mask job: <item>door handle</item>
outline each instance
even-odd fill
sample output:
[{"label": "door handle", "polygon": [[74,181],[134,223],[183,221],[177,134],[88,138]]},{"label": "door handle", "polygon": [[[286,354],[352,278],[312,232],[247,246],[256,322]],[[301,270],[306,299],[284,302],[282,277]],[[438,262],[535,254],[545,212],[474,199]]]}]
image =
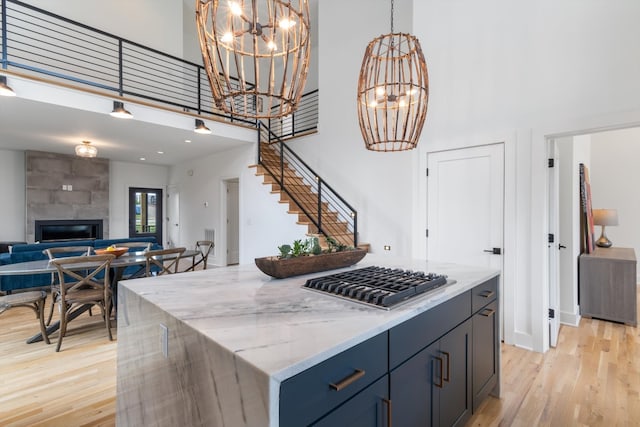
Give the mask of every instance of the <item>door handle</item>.
[{"label": "door handle", "polygon": [[484,252],[491,253],[491,254],[500,255],[501,253],[501,248],[494,247],[494,248],[488,250],[484,250]]},{"label": "door handle", "polygon": [[383,397],[383,401],[387,406],[387,427],[392,427],[392,402],[390,399],[384,398]]},{"label": "door handle", "polygon": [[439,361],[440,362],[439,383],[436,383],[435,386],[439,388],[443,388],[443,363],[444,363],[442,358],[436,356],[435,359]]},{"label": "door handle", "polygon": [[446,374],[445,378],[443,379],[445,382],[449,382],[450,380],[450,353],[448,352],[442,351],[442,354],[446,356],[447,361]]},{"label": "door handle", "polygon": [[558,247],[558,249],[566,249],[566,246],[561,244],[559,244]]}]

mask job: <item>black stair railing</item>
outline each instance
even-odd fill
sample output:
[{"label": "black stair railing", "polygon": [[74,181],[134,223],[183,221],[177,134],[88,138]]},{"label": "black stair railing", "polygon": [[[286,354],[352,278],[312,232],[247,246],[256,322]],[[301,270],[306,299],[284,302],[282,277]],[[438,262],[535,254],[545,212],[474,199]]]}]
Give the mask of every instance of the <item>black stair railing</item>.
[{"label": "black stair railing", "polygon": [[[258,158],[258,162],[275,180],[282,190],[303,212],[314,225],[319,233],[334,238],[339,234],[353,234],[353,246],[357,248],[357,211],[294,152],[285,144],[284,140],[270,130],[269,127],[259,122]],[[299,192],[294,191],[296,186],[303,186],[311,189],[314,200],[302,199]],[[270,145],[266,148],[272,150],[277,159],[276,163],[268,161],[263,151],[265,143]],[[290,170],[295,176],[288,174]],[[342,225],[346,228],[342,231]],[[313,205],[314,209],[309,208]],[[330,215],[331,219],[327,219]]]}]

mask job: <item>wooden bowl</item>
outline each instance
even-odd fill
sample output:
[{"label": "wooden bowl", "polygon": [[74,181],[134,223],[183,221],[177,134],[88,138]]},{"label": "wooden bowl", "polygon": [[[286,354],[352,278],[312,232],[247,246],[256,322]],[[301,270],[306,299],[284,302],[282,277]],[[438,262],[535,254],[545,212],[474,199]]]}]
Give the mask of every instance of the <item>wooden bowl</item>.
[{"label": "wooden bowl", "polygon": [[95,249],[95,253],[99,255],[107,254],[111,254],[115,255],[116,258],[119,257],[128,251],[130,249],[127,247],[115,247],[117,248],[107,249],[109,248],[101,249]]}]

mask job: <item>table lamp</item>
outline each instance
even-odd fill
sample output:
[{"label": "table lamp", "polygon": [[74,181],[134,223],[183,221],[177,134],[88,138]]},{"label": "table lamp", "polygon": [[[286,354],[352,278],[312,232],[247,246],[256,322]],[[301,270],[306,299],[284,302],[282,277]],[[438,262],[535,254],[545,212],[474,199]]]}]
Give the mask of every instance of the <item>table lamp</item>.
[{"label": "table lamp", "polygon": [[608,248],[612,246],[612,242],[607,238],[605,231],[606,226],[618,226],[618,215],[616,209],[593,209],[593,221],[595,225],[601,225],[602,227],[601,234],[600,238],[595,242],[598,247]]}]

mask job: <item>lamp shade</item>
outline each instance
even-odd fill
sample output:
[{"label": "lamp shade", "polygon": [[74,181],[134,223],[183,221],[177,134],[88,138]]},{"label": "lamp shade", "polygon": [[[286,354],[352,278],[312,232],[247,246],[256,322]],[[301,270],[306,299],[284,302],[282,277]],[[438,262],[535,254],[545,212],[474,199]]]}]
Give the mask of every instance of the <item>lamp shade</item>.
[{"label": "lamp shade", "polygon": [[418,39],[410,34],[393,33],[378,37],[371,42],[366,49],[359,77],[357,99],[360,129],[367,149],[374,151],[401,151],[416,148],[426,118],[428,98],[428,78],[426,62]]},{"label": "lamp shade", "polygon": [[618,226],[618,214],[616,209],[593,209],[593,220],[595,225],[612,226]]}]

